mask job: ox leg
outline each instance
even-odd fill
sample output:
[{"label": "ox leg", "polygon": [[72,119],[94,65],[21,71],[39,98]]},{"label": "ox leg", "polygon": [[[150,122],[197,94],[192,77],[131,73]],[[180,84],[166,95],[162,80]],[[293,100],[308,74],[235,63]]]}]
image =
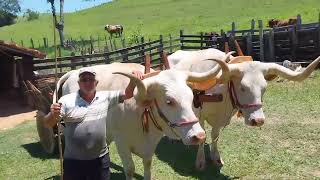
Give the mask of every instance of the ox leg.
[{"label": "ox leg", "polygon": [[[204,144],[206,143],[201,143],[198,148],[197,156],[196,158],[196,162],[195,167],[196,165],[196,170],[201,171],[203,171],[205,169],[206,165],[205,155],[204,148]],[[200,119],[200,121],[199,121],[202,128],[204,129],[204,121]]]},{"label": "ox leg", "polygon": [[134,175],[135,169],[134,163],[132,157],[132,155],[129,148],[125,145],[117,144],[117,149],[123,165],[124,171],[126,176],[126,180],[132,180]]},{"label": "ox leg", "polygon": [[144,174],[144,180],[151,180],[151,171],[152,157],[150,158],[143,158]]},{"label": "ox leg", "polygon": [[218,150],[218,139],[220,131],[220,129],[218,129],[212,128],[211,135],[212,140],[210,152],[211,159],[213,163],[215,166],[220,168],[222,167],[224,163],[221,157],[220,158],[220,154]]}]

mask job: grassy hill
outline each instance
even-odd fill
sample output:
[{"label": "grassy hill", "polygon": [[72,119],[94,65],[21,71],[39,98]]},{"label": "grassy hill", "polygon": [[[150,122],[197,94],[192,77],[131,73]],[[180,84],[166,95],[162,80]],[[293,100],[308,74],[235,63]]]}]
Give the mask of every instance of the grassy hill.
[{"label": "grassy hill", "polygon": [[[156,1],[150,0],[116,0],[97,7],[84,10],[73,13],[67,13],[65,16],[65,31],[66,37],[78,38],[83,37],[88,37],[91,35],[97,36],[98,35],[103,36],[107,33],[104,30],[104,24],[111,24],[115,23],[124,25],[124,30],[126,38],[136,34],[142,35],[148,38],[154,38],[161,34],[166,35],[170,33],[177,35],[181,28],[188,32],[193,33],[212,31],[220,31],[222,28],[226,30],[231,29],[231,22],[235,20],[237,28],[249,28],[251,19],[262,19],[265,26],[268,19],[273,18],[287,18],[301,14],[303,22],[314,22],[318,20],[318,14],[320,11],[320,4],[319,0],[267,0],[263,1],[257,0],[179,0],[160,0]],[[0,28],[0,39],[8,40],[12,39],[18,43],[22,40],[29,43],[31,36],[36,42],[42,42],[42,37],[49,37],[49,44],[52,40],[52,20],[50,14],[41,14],[39,19],[31,22],[21,19],[14,25],[4,27]]]}]

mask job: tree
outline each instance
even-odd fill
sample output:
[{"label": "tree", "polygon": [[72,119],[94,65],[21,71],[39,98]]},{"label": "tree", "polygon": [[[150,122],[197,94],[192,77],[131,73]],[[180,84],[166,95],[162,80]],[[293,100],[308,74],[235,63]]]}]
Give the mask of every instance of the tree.
[{"label": "tree", "polygon": [[60,41],[61,46],[64,47],[65,47],[64,33],[63,28],[64,30],[64,11],[63,13],[64,5],[64,0],[60,0],[60,20],[58,23],[55,10],[54,1],[55,0],[47,0],[51,5],[52,13],[55,20],[55,26],[57,29],[59,33]]},{"label": "tree", "polygon": [[24,17],[26,17],[28,21],[31,21],[39,18],[39,12],[34,11],[30,9],[27,9],[25,13],[24,12]]},{"label": "tree", "polygon": [[15,19],[17,18],[17,12],[18,14],[21,10],[21,6],[20,8],[19,1],[17,0],[1,0],[0,3],[0,27],[7,25],[13,24]]}]

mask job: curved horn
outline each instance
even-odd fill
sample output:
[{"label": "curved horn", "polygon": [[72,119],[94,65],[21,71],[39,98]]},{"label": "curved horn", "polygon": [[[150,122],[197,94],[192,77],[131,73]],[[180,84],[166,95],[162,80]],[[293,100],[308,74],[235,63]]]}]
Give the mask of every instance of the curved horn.
[{"label": "curved horn", "polygon": [[147,94],[147,89],[143,82],[143,81],[131,74],[122,72],[114,72],[111,74],[119,74],[127,77],[136,84],[138,91],[137,96],[139,100],[144,100],[146,98]]},{"label": "curved horn", "polygon": [[231,51],[227,53],[226,52],[226,56],[224,60],[225,62],[229,62],[230,60],[230,56],[235,53],[235,51]]},{"label": "curved horn", "polygon": [[216,78],[216,77],[222,68],[222,71],[226,72],[230,72],[229,71],[228,65],[222,60],[214,59],[205,59],[207,60],[211,60],[216,62],[221,66],[216,66],[212,69],[206,72],[202,73],[191,72],[187,72],[188,74],[188,78],[187,80],[191,82],[199,82],[204,81],[210,79]]},{"label": "curved horn", "polygon": [[282,66],[275,63],[268,64],[266,67],[267,73],[269,75],[278,75],[289,80],[296,81],[301,81],[307,78],[313,71],[318,65],[320,61],[320,55],[319,57],[309,64],[305,70],[301,72],[296,72]]}]

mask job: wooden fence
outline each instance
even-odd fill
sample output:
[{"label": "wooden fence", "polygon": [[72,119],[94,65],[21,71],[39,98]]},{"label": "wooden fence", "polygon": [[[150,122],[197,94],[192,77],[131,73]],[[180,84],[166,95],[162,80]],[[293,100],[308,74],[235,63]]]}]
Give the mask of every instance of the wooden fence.
[{"label": "wooden fence", "polygon": [[[170,35],[168,39],[164,39],[161,35],[158,40],[151,41],[145,42],[142,37],[142,43],[129,47],[118,49],[113,51],[84,55],[73,56],[59,57],[57,58],[58,66],[58,74],[61,75],[68,71],[82,67],[87,66],[101,64],[107,64],[113,62],[135,63],[139,63],[143,64],[144,60],[145,54],[150,54],[151,58],[152,67],[161,69],[163,66],[162,56],[164,52],[171,53],[178,49],[180,49],[179,38],[172,38]],[[48,77],[52,76],[55,72],[55,61],[54,57],[49,59],[34,59],[34,68],[33,70],[38,72],[38,77]]]},{"label": "wooden fence", "polygon": [[220,36],[215,37],[201,33],[198,35],[194,35],[186,34],[182,31],[180,31],[180,35],[181,49],[189,50],[210,48],[210,47],[219,49],[224,51],[224,43],[228,41],[232,50],[235,50],[234,40],[236,39],[245,55],[251,55],[256,60],[268,62],[280,62],[286,59],[296,62],[305,62],[314,59],[320,55],[320,13],[319,15],[319,21],[315,23],[303,24],[300,15],[297,16],[297,24],[288,26],[271,28],[264,28],[262,20],[258,20],[258,26],[256,29],[256,22],[252,20],[250,29],[241,30],[237,30],[234,22],[232,23],[230,31],[225,32],[221,29]]}]

